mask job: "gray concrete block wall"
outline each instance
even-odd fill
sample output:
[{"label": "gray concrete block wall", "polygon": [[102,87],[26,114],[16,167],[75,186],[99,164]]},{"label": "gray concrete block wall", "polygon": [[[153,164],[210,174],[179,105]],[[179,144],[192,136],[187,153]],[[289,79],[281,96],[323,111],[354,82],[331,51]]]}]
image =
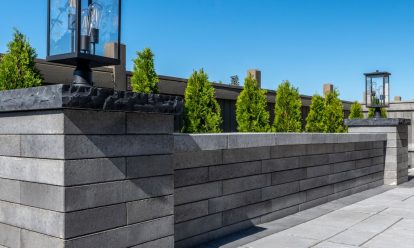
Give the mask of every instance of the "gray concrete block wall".
[{"label": "gray concrete block wall", "polygon": [[257,224],[273,220],[358,192],[382,185],[384,181],[385,145],[386,135],[371,134],[358,136],[353,134],[334,135],[306,134],[257,134],[224,134],[220,135],[175,135],[175,140],[179,145],[175,147],[174,157],[175,193],[175,248],[194,247],[209,241],[250,227]]},{"label": "gray concrete block wall", "polygon": [[380,126],[358,127],[349,127],[349,132],[357,134],[358,133],[387,133],[387,140],[385,154],[385,162],[384,183],[388,185],[398,185],[408,181],[408,169],[410,165],[409,158],[409,149],[408,145],[409,139],[409,129],[410,125],[400,125],[396,126]]},{"label": "gray concrete block wall", "polygon": [[174,184],[172,155],[173,151],[173,116],[158,114],[147,114],[75,110],[53,110],[47,111],[0,114],[0,247],[15,248],[95,248],[153,247],[158,246],[174,248]]}]

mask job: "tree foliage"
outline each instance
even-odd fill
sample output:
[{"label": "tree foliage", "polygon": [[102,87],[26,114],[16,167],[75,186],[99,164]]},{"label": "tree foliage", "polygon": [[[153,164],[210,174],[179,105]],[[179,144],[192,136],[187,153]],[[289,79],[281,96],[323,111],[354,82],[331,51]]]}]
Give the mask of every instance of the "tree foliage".
[{"label": "tree foliage", "polygon": [[320,133],[325,132],[325,121],[324,117],[325,113],[325,103],[323,97],[319,95],[313,95],[309,113],[306,119],[306,132],[311,132]]},{"label": "tree foliage", "polygon": [[134,65],[131,80],[132,89],[134,92],[151,93],[155,94],[159,93],[158,86],[159,79],[154,67],[154,55],[150,48],[146,48],[141,52],[137,52],[137,58],[133,61]]},{"label": "tree foliage", "polygon": [[13,40],[7,44],[8,49],[7,53],[2,56],[0,63],[0,90],[7,90],[40,86],[43,80],[39,70],[35,66],[35,59],[37,56],[35,49],[31,47],[31,46],[25,35],[15,29]]},{"label": "tree foliage", "polygon": [[195,71],[189,79],[187,85],[185,92],[185,98],[184,125],[183,132],[190,133],[216,133],[221,132],[220,126],[222,122],[220,106],[214,97],[214,89],[212,85],[208,80],[208,75],[201,69],[199,72]]},{"label": "tree foliage", "polygon": [[[375,116],[375,109],[373,108],[369,108],[368,117],[369,118],[374,118]],[[385,108],[381,108],[381,118],[387,118],[387,112]]]},{"label": "tree foliage", "polygon": [[293,87],[289,81],[285,81],[281,84],[280,84],[277,90],[275,108],[275,117],[273,125],[273,130],[277,132],[301,132],[302,128],[302,123],[301,110],[302,104],[300,95],[297,88]]},{"label": "tree foliage", "polygon": [[349,119],[360,119],[364,118],[363,115],[362,107],[360,103],[356,102],[354,102],[351,106],[351,110],[350,112]]},{"label": "tree foliage", "polygon": [[343,106],[341,101],[339,98],[339,93],[336,89],[334,91],[327,94],[325,98],[325,112],[324,116],[325,130],[326,133],[341,133],[346,131],[344,125],[344,119]]},{"label": "tree foliage", "polygon": [[267,102],[266,91],[261,89],[260,88],[257,81],[250,75],[245,79],[244,88],[240,94],[237,99],[236,106],[236,118],[238,125],[238,132],[266,132],[270,131],[269,117],[269,113],[267,109]]}]

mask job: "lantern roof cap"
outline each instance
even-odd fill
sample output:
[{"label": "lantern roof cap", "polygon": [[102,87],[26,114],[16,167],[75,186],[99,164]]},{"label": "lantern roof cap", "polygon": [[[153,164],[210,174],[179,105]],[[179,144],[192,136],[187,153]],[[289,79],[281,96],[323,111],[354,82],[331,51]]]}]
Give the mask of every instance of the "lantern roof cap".
[{"label": "lantern roof cap", "polygon": [[384,71],[378,71],[377,69],[377,71],[369,73],[365,73],[363,74],[367,77],[375,77],[390,76],[391,74],[391,73]]}]

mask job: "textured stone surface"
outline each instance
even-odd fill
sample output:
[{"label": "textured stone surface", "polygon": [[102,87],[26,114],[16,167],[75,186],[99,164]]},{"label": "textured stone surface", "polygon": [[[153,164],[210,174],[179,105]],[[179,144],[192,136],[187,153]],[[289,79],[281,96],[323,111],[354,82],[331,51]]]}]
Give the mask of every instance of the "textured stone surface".
[{"label": "textured stone surface", "polygon": [[182,98],[178,97],[128,92],[116,91],[112,89],[70,85],[65,85],[52,85],[32,88],[4,91],[0,92],[0,111],[3,112],[52,109],[70,108],[83,109],[103,110],[108,111],[134,111],[145,112],[168,113],[181,113],[183,106],[183,102]]},{"label": "textured stone surface", "polygon": [[364,126],[362,127],[373,126],[390,126],[407,125],[411,125],[411,120],[409,119],[395,118],[377,118],[379,119],[373,118],[370,118],[366,119],[346,119],[344,124],[350,127],[357,127]]}]

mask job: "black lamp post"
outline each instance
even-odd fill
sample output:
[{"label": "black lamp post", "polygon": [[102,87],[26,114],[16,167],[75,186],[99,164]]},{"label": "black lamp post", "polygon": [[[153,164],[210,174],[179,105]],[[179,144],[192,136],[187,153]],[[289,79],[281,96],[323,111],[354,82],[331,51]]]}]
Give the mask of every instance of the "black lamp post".
[{"label": "black lamp post", "polygon": [[366,108],[375,108],[375,118],[381,118],[381,108],[389,107],[389,83],[390,83],[389,79],[391,74],[387,72],[382,72],[376,71],[376,72],[364,74],[366,79]]},{"label": "black lamp post", "polygon": [[109,51],[109,45],[114,44],[120,44],[121,28],[121,0],[48,0],[48,31],[47,54],[47,61],[68,65],[72,65],[76,66],[74,73],[74,84],[91,86],[93,84],[91,68],[112,65],[116,65],[120,64],[120,45],[115,46],[119,50],[114,53]]}]

